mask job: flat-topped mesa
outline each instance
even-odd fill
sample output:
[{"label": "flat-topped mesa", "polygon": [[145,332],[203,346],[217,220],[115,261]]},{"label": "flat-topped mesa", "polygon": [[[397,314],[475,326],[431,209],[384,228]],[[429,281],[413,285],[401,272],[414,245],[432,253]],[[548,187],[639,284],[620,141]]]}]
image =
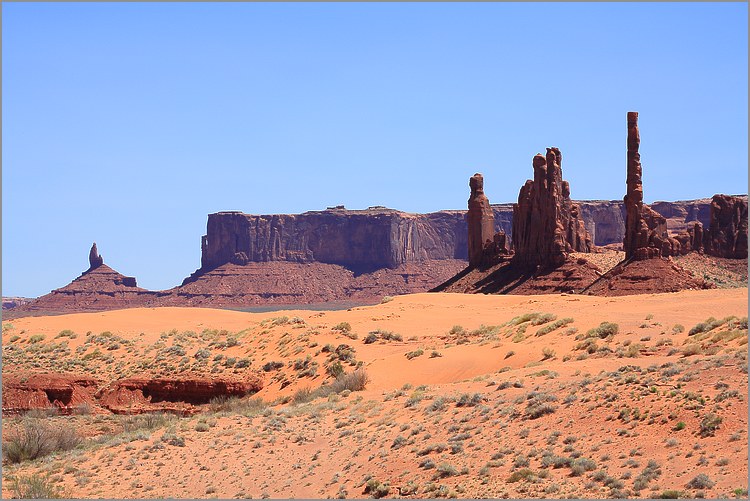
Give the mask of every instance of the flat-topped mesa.
[{"label": "flat-topped mesa", "polygon": [[89,256],[89,260],[90,266],[88,270],[89,271],[93,270],[97,268],[103,264],[103,256],[99,255],[96,243],[94,242],[90,250]]},{"label": "flat-topped mesa", "polygon": [[553,266],[563,264],[569,252],[592,252],[593,245],[580,213],[580,208],[570,200],[570,184],[562,180],[562,156],[558,147],[547,148],[546,156],[538,154],[533,157],[534,180],[527,180],[519,193],[518,203],[513,206],[512,240],[515,253],[513,258],[515,262],[528,266]]},{"label": "flat-topped mesa", "polygon": [[468,251],[469,265],[474,267],[482,264],[485,246],[489,246],[494,243],[494,215],[484,191],[482,174],[476,173],[469,179],[469,185],[471,189],[471,193],[468,203],[467,226],[468,224]]}]

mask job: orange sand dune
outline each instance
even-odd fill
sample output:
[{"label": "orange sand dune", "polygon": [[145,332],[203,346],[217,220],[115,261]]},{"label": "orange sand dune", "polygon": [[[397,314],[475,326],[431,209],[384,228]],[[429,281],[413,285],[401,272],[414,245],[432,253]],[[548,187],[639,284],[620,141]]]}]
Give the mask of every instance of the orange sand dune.
[{"label": "orange sand dune", "polygon": [[[654,497],[672,489],[684,496],[732,497],[747,490],[747,325],[747,313],[747,288],[604,298],[578,295],[498,296],[429,293],[401,296],[383,304],[336,311],[293,310],[264,313],[192,308],[152,308],[17,319],[3,325],[3,375],[52,370],[92,374],[106,382],[135,375],[196,373],[237,377],[252,371],[263,377],[266,385],[256,396],[277,401],[260,409],[237,409],[175,418],[151,429],[122,433],[126,417],[106,413],[53,417],[48,422],[75,429],[95,442],[82,449],[4,468],[3,496],[9,496],[13,476],[43,473],[73,497],[367,497],[379,492],[390,497]],[[295,403],[289,400],[302,388],[314,389],[333,380],[326,374],[344,344],[352,357],[340,360],[346,373],[363,366],[371,380],[365,390]],[[618,324],[612,336],[582,339],[603,321]],[[690,335],[691,328],[711,317],[718,319],[711,331]],[[533,415],[533,399],[548,399],[549,410]],[[3,420],[4,437],[19,426],[18,417]],[[710,485],[688,484],[700,473],[710,477]],[[709,417],[719,417],[719,426],[702,435]],[[657,462],[659,473],[646,469],[650,459]],[[264,370],[269,361],[280,365]]]}]

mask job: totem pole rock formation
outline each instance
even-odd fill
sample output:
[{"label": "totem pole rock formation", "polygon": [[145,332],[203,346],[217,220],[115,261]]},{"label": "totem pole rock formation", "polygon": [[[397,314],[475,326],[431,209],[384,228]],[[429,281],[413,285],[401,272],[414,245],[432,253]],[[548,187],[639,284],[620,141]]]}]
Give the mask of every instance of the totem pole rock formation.
[{"label": "totem pole rock formation", "polygon": [[638,112],[627,112],[627,119],[627,191],[624,200],[626,211],[624,242],[625,258],[638,260],[680,254],[681,244],[677,239],[668,237],[666,218],[643,203],[642,170],[639,151],[640,139],[638,124]]},{"label": "totem pole rock formation", "polygon": [[519,194],[518,203],[513,205],[513,215],[512,236],[514,251],[514,261],[529,266],[561,265],[569,252],[591,252],[593,246],[581,216],[579,207],[571,201],[569,183],[562,180],[562,157],[559,148],[547,148],[546,156],[538,154],[533,158],[534,180],[527,180]]},{"label": "totem pole rock formation", "polygon": [[103,256],[100,256],[98,252],[96,243],[94,242],[90,250],[89,256],[89,260],[90,266],[88,271],[94,270],[103,264]]},{"label": "totem pole rock formation", "polygon": [[[470,266],[478,266],[482,264],[485,246],[488,244],[494,244],[494,216],[487,197],[484,193],[483,182],[483,177],[479,172],[470,178],[469,185],[471,189],[471,193],[468,203],[468,212],[467,216],[468,228],[468,257]],[[501,238],[503,249],[505,244],[504,233]]]}]

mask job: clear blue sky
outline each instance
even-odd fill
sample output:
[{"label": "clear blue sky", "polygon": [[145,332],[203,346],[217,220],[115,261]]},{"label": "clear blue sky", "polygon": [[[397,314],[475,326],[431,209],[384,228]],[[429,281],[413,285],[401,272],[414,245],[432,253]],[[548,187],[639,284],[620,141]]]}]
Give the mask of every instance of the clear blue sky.
[{"label": "clear blue sky", "polygon": [[531,176],[531,157],[549,145],[562,148],[564,173],[575,199],[621,199],[625,190],[626,111],[639,110],[646,201],[687,199],[747,191],[748,135],[748,18],[747,3],[300,4],[214,3],[5,3],[2,7],[2,295],[37,296],[64,285],[86,268],[89,246],[95,240],[107,263],[151,290],[173,287],[200,265],[200,236],[205,233],[207,213],[235,209],[250,213],[295,213],[340,204],[356,209],[378,204],[416,213],[466,207],[469,176],[483,172],[490,202],[516,202],[519,187]]}]

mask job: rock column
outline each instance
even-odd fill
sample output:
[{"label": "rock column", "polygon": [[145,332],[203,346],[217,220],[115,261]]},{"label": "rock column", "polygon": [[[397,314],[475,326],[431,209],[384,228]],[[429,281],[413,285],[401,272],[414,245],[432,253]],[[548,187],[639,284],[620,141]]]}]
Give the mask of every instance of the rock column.
[{"label": "rock column", "polygon": [[471,193],[468,203],[468,212],[467,216],[468,224],[468,246],[469,262],[470,266],[479,266],[482,262],[485,243],[489,242],[493,242],[494,232],[494,214],[490,207],[488,198],[485,196],[483,186],[483,176],[479,173],[476,174],[470,178],[469,185],[471,189]]}]

